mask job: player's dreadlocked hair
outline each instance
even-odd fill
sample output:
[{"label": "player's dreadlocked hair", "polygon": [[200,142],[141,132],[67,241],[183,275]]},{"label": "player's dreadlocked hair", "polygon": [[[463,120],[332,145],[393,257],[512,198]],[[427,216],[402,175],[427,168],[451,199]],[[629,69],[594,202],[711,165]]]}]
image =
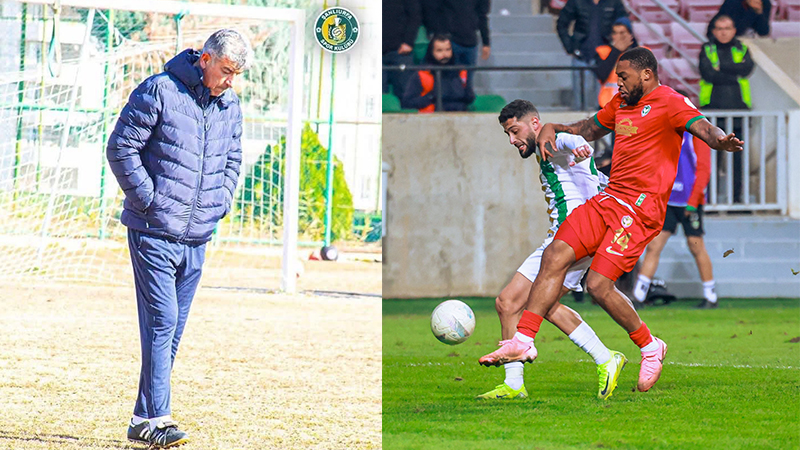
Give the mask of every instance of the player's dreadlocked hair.
[{"label": "player's dreadlocked hair", "polygon": [[508,120],[512,118],[520,119],[528,114],[532,114],[536,117],[540,117],[538,111],[534,105],[530,101],[518,99],[516,99],[505,106],[500,112],[499,119],[500,124],[504,124]]},{"label": "player's dreadlocked hair", "polygon": [[658,80],[658,64],[656,59],[652,52],[648,49],[643,47],[636,47],[625,52],[620,56],[619,61],[630,61],[632,67],[638,71],[641,71],[645,69],[650,69]]}]

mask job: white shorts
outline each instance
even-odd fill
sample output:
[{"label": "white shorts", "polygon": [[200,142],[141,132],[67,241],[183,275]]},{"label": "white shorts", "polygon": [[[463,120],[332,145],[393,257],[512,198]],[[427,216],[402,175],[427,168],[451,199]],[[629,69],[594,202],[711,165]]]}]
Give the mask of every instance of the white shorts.
[{"label": "white shorts", "polygon": [[[554,238],[551,236],[544,241],[542,245],[529,256],[522,264],[517,271],[533,283],[540,269],[542,255],[546,247],[550,245]],[[592,258],[588,256],[573,264],[568,270],[564,282],[564,286],[573,291],[582,292],[581,280],[591,264]]]}]

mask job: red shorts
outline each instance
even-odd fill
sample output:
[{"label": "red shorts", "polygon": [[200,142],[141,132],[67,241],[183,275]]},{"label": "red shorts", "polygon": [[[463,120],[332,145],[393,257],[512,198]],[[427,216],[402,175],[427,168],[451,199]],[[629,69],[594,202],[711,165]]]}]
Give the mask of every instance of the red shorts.
[{"label": "red shorts", "polygon": [[646,227],[633,211],[610,196],[601,193],[573,210],[560,226],[555,238],[566,242],[575,252],[577,261],[586,256],[594,256],[590,269],[614,281],[624,273],[632,270],[648,244],[661,230]]}]

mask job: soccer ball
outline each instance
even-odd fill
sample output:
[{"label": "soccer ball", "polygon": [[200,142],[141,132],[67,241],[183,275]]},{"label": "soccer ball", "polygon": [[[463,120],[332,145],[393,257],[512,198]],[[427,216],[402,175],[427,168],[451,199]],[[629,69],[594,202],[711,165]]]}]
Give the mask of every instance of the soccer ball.
[{"label": "soccer ball", "polygon": [[443,343],[450,345],[454,345],[459,344],[467,340],[474,330],[476,321],[474,314],[468,305],[458,300],[448,300],[438,305],[434,310],[431,317],[431,329],[436,338]]}]

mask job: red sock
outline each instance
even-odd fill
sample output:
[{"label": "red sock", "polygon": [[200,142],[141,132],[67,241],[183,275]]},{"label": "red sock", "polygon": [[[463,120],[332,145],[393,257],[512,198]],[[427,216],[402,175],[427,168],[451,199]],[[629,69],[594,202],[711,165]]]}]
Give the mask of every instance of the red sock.
[{"label": "red sock", "polygon": [[535,338],[536,333],[539,331],[541,324],[543,320],[543,317],[537,314],[531,312],[527,310],[525,310],[517,326],[517,331],[523,334],[532,338]]},{"label": "red sock", "polygon": [[641,327],[635,331],[629,334],[630,337],[635,344],[640,348],[644,347],[652,342],[652,337],[650,331],[643,321]]}]

